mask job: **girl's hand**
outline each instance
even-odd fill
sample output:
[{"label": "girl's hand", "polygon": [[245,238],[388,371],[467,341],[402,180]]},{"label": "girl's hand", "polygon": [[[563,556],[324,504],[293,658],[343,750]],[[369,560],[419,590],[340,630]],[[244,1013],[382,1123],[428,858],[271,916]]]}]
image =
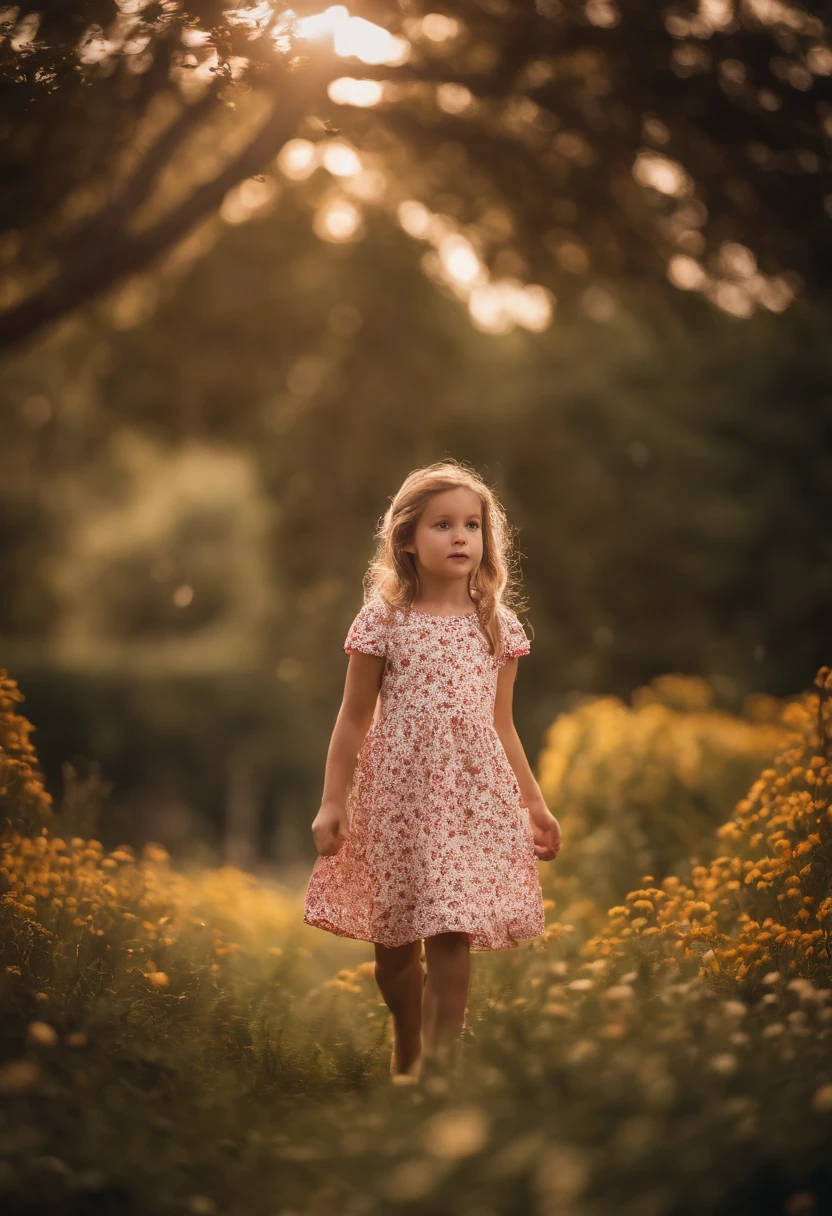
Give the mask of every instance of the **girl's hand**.
[{"label": "girl's hand", "polygon": [[556,858],[561,848],[562,842],[561,830],[557,819],[545,808],[538,809],[530,816],[534,839],[535,854],[540,861],[551,861]]},{"label": "girl's hand", "polygon": [[318,852],[322,856],[331,856],[337,854],[347,838],[349,829],[345,807],[339,803],[323,802],[311,826],[313,835]]}]

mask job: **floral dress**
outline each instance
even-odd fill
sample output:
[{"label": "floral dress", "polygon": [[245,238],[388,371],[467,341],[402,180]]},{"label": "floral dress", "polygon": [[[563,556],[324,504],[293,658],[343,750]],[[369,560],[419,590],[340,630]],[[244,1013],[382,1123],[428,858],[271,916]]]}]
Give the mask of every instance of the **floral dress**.
[{"label": "floral dress", "polygon": [[498,672],[509,658],[529,653],[529,642],[515,613],[500,605],[502,651],[492,657],[475,612],[450,617],[397,609],[391,622],[382,599],[375,595],[360,609],[347,634],[343,648],[386,657],[375,718],[361,744],[347,802],[348,833],[337,854],[317,857],[305,896],[304,922],[340,935],[393,947],[447,931],[467,932],[471,951],[508,949],[545,932],[544,910],[530,819],[514,773],[493,722]]}]

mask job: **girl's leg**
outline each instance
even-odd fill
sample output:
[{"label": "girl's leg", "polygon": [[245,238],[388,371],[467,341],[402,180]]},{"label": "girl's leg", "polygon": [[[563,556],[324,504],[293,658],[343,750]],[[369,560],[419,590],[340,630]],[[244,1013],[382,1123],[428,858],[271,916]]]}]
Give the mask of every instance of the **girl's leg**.
[{"label": "girl's leg", "polygon": [[423,971],[421,963],[422,942],[418,940],[399,947],[387,947],[375,942],[375,978],[383,998],[392,1014],[393,1020],[394,1046],[390,1070],[392,1074],[406,1073],[414,1076],[421,1058]]},{"label": "girl's leg", "polygon": [[448,932],[425,938],[425,953],[427,965],[427,977],[423,1002],[422,1030],[425,1062],[429,1059],[450,1070],[455,1066],[458,1054],[460,1035],[463,1028],[470,981],[470,938],[466,932]]}]

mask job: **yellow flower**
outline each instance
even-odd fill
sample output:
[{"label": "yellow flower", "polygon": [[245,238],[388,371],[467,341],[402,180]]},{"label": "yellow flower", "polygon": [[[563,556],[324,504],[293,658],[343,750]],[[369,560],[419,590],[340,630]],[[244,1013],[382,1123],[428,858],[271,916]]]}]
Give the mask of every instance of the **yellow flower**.
[{"label": "yellow flower", "polygon": [[40,1021],[34,1021],[28,1025],[27,1036],[31,1042],[35,1043],[41,1046],[51,1047],[56,1045],[58,1040],[58,1035],[54,1028],[47,1023]]},{"label": "yellow flower", "polygon": [[436,1113],[427,1120],[424,1130],[425,1147],[433,1157],[448,1160],[457,1160],[481,1151],[487,1141],[489,1133],[489,1121],[484,1111],[479,1106],[467,1105]]}]

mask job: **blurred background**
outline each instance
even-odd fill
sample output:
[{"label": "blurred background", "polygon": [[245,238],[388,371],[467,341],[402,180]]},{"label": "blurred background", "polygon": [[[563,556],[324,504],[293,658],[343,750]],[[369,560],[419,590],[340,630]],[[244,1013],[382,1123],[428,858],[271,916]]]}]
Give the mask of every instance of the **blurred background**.
[{"label": "blurred background", "polygon": [[359,607],[374,527],[409,470],[447,455],[473,464],[501,496],[516,534],[532,649],[517,678],[515,719],[533,767],[556,715],[602,693],[621,697],[666,672],[705,676],[730,712],[754,692],[786,697],[807,687],[828,653],[832,602],[832,371],[830,285],[832,58],[826,25],[809,7],[782,3],[496,2],[259,5],[97,3],[15,6],[0,13],[3,201],[0,213],[0,663],[20,684],[49,790],[57,802],[107,806],[90,829],[108,846],[158,840],[173,852],[255,868],[312,866],[311,831],[347,664],[342,641]]}]

